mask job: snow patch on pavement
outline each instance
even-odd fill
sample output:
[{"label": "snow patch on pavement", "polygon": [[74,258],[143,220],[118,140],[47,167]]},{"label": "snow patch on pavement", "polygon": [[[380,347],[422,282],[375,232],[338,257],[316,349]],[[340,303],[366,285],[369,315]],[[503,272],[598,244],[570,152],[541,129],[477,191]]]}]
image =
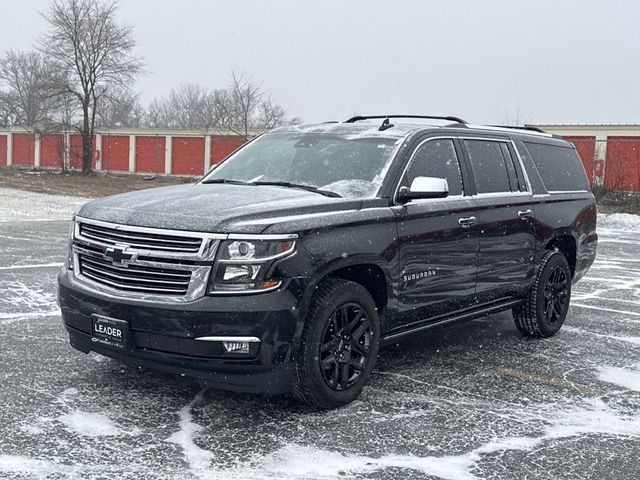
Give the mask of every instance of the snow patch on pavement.
[{"label": "snow patch on pavement", "polygon": [[103,414],[99,413],[90,413],[76,410],[58,417],[59,421],[64,424],[68,431],[84,436],[94,437],[105,436],[112,436],[121,435],[123,432],[117,427],[113,421]]},{"label": "snow patch on pavement", "polygon": [[195,444],[194,439],[203,427],[193,422],[193,417],[191,411],[194,406],[202,401],[203,395],[206,389],[199,392],[192,401],[179,410],[178,414],[179,418],[179,430],[171,435],[166,441],[177,445],[181,447],[187,463],[192,473],[199,478],[206,478],[211,469],[211,463],[214,457],[212,452],[201,448]]},{"label": "snow patch on pavement", "polygon": [[5,294],[8,293],[5,298],[12,307],[19,308],[34,308],[51,307],[56,305],[56,298],[54,293],[49,291],[45,291],[41,289],[33,288],[20,281],[15,281],[10,283],[4,288]]},{"label": "snow patch on pavement", "polygon": [[40,427],[33,425],[22,425],[19,427],[21,431],[29,435],[40,435],[44,433],[44,429]]},{"label": "snow patch on pavement", "polygon": [[[389,468],[398,468],[417,471],[444,480],[476,480],[480,478],[473,473],[474,466],[486,455],[510,451],[531,451],[546,441],[596,434],[613,436],[640,437],[640,419],[636,416],[625,416],[614,411],[599,398],[591,399],[591,405],[554,414],[550,416],[540,415],[538,420],[546,424],[541,435],[532,437],[515,436],[494,439],[466,453],[445,456],[385,455],[378,457],[348,454],[295,444],[287,444],[274,452],[256,460],[249,466],[239,466],[223,473],[241,478],[278,478],[301,479],[313,478],[320,480],[343,478],[349,475],[369,475],[375,472]],[[206,478],[227,478],[223,475],[213,474]],[[522,411],[525,415],[531,413],[529,409]]]},{"label": "snow patch on pavement", "polygon": [[593,336],[601,338],[630,343],[636,345],[640,345],[640,336],[616,336],[607,334],[603,334],[586,330],[571,326],[565,325],[562,327],[562,331],[580,334]]},{"label": "snow patch on pavement", "polygon": [[462,455],[435,457],[421,457],[413,455],[386,455],[378,458],[358,455],[349,455],[308,446],[289,444],[264,457],[250,469],[243,469],[227,472],[239,478],[264,478],[313,479],[320,480],[342,478],[350,474],[367,474],[393,467],[419,471],[446,480],[472,480],[476,478],[468,472],[478,455],[473,453]]},{"label": "snow patch on pavement", "polygon": [[43,193],[30,192],[21,190],[5,188],[0,188],[0,223],[8,222],[27,221],[70,220],[73,214],[90,199],[79,197],[54,195]]},{"label": "snow patch on pavement", "polygon": [[625,368],[617,367],[603,366],[598,368],[598,379],[604,382],[614,384],[624,388],[638,392],[640,392],[640,372]]},{"label": "snow patch on pavement", "polygon": [[640,216],[633,214],[623,213],[605,214],[599,213],[597,220],[597,228],[599,229],[617,231],[640,232]]},{"label": "snow patch on pavement", "polygon": [[49,478],[53,475],[71,474],[74,469],[71,467],[56,464],[50,461],[36,459],[23,456],[11,455],[0,455],[0,472],[15,474],[30,475],[35,476],[32,478]]},{"label": "snow patch on pavement", "polygon": [[0,311],[0,325],[6,325],[19,320],[24,320],[47,317],[60,314],[54,293],[31,287],[24,283],[19,281],[14,281],[2,286],[5,295],[0,300],[0,308],[6,311]]},{"label": "snow patch on pavement", "polygon": [[74,387],[70,387],[70,388],[65,389],[62,393],[60,397],[61,400],[70,397],[78,395],[79,393],[78,389]]}]

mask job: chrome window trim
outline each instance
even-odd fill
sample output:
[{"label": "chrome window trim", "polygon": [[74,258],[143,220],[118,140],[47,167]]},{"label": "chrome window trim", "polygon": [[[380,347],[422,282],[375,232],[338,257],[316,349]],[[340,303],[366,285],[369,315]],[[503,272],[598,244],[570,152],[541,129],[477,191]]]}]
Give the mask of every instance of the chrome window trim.
[{"label": "chrome window trim", "polygon": [[471,199],[473,196],[457,195],[449,196],[441,198],[433,198],[413,199],[409,202],[397,205],[407,205],[411,204],[412,205],[416,204],[429,203],[433,203],[451,201],[457,201],[467,199]]},{"label": "chrome window trim", "polygon": [[507,197],[511,198],[516,197],[531,197],[531,194],[528,192],[490,192],[486,193],[475,194],[471,197],[480,199],[484,198],[501,197]]},{"label": "chrome window trim", "polygon": [[581,193],[588,193],[592,191],[590,190],[580,189],[582,190],[563,190],[557,191],[553,190],[551,191],[547,191],[549,195],[550,194],[562,194]]}]

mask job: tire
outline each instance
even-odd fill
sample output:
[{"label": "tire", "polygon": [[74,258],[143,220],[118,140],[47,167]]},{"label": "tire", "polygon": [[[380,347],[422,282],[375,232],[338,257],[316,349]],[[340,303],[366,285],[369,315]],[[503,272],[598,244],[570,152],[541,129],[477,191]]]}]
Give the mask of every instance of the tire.
[{"label": "tire", "polygon": [[327,409],[339,407],[355,400],[368,380],[375,365],[380,343],[380,323],[375,303],[365,288],[355,282],[337,279],[327,279],[321,283],[314,294],[303,329],[300,345],[297,351],[293,393],[302,402],[316,408]]},{"label": "tire", "polygon": [[543,256],[535,279],[522,304],[514,307],[513,314],[516,327],[526,336],[537,337],[550,337],[559,331],[565,320],[569,307],[571,292],[571,272],[566,258],[560,251],[548,251]]}]

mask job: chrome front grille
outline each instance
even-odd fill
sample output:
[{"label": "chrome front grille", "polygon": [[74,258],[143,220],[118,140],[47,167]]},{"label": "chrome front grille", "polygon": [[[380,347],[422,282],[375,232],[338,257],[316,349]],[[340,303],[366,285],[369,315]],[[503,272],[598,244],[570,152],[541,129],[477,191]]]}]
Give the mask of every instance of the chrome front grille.
[{"label": "chrome front grille", "polygon": [[185,236],[180,236],[131,230],[132,227],[119,226],[113,227],[87,223],[80,223],[80,236],[84,237],[90,240],[104,244],[113,245],[125,244],[132,248],[168,252],[174,252],[195,253],[199,252],[202,244],[202,238]]},{"label": "chrome front grille", "polygon": [[204,295],[218,245],[228,235],[198,232],[171,230],[122,225],[76,217],[73,242],[74,277],[88,288],[117,297],[132,298],[157,302],[181,303],[191,301]]},{"label": "chrome front grille", "polygon": [[119,290],[130,292],[138,292],[144,294],[171,295],[186,295],[189,288],[191,276],[190,271],[154,267],[136,266],[119,266],[95,256],[79,254],[78,258],[80,273],[98,283]]}]

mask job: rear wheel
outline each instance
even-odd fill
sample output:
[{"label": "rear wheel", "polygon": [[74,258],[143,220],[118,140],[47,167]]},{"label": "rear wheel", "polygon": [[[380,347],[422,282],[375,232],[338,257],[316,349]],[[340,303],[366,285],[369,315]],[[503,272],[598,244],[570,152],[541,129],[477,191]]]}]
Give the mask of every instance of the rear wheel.
[{"label": "rear wheel", "polygon": [[548,251],[543,257],[536,278],[523,303],[513,309],[515,324],[519,331],[528,336],[547,337],[554,335],[563,326],[569,307],[571,291],[571,272],[566,258],[560,251]]},{"label": "rear wheel", "polygon": [[380,325],[375,303],[365,288],[354,282],[336,279],[330,279],[323,282],[314,295],[304,327],[300,346],[296,360],[296,376],[293,391],[297,398],[305,403],[318,408],[334,408],[348,403],[356,399],[369,378],[374,367],[379,348],[380,334]]}]

